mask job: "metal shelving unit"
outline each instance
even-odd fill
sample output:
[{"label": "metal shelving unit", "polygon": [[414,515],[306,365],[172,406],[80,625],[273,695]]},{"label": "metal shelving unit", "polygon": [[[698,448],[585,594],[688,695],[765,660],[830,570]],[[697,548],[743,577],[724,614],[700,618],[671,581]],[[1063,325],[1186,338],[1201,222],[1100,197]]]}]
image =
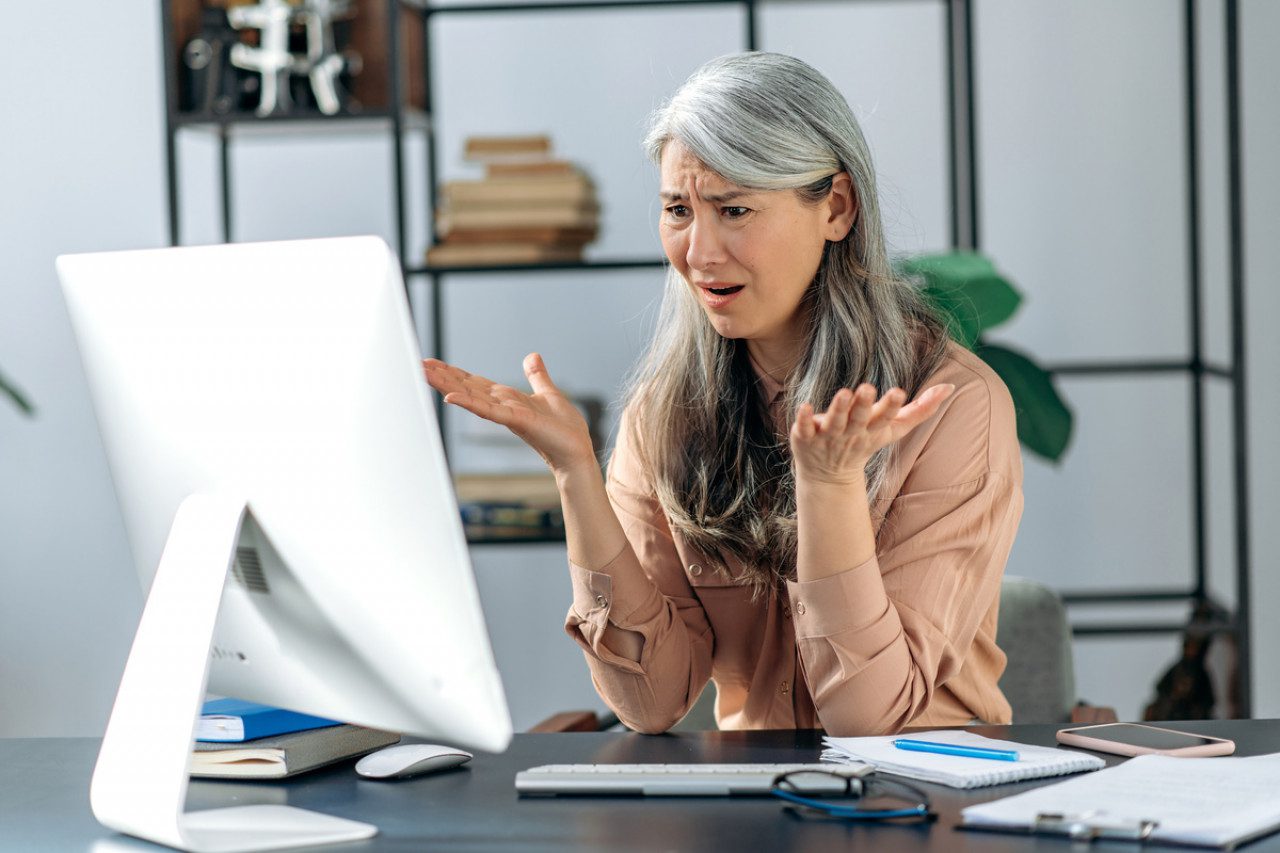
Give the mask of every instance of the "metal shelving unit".
[{"label": "metal shelving unit", "polygon": [[[1238,652],[1238,702],[1242,716],[1251,715],[1250,648],[1247,405],[1245,375],[1243,229],[1237,0],[1225,0],[1226,116],[1228,147],[1228,198],[1230,245],[1231,363],[1211,364],[1204,358],[1203,303],[1200,268],[1202,235],[1199,196],[1196,0],[1183,0],[1188,208],[1187,237],[1189,278],[1187,289],[1189,358],[1170,360],[1083,362],[1052,366],[1054,375],[1077,378],[1182,374],[1192,382],[1191,449],[1193,478],[1194,582],[1190,588],[1077,591],[1063,595],[1068,604],[1164,604],[1180,602],[1214,605],[1207,583],[1206,491],[1207,485],[1205,384],[1212,379],[1228,382],[1232,395],[1236,610],[1231,614],[1216,606],[1217,615],[1199,629],[1233,636]],[[471,267],[432,267],[411,262],[407,255],[405,200],[405,132],[425,134],[427,199],[437,198],[439,163],[432,98],[431,22],[445,15],[527,15],[550,11],[590,14],[622,9],[735,5],[743,10],[743,49],[758,48],[758,7],[783,0],[584,0],[580,2],[550,2],[423,5],[405,0],[375,0],[387,3],[387,43],[390,68],[387,109],[329,117],[310,113],[267,119],[241,115],[216,118],[181,114],[178,109],[178,54],[169,0],[161,0],[166,97],[166,142],[170,243],[179,243],[177,134],[184,130],[202,130],[218,135],[223,240],[233,239],[229,151],[233,135],[250,128],[331,127],[338,123],[372,123],[389,128],[393,149],[392,170],[397,248],[406,280],[428,278],[432,315],[432,354],[442,358],[448,351],[444,325],[446,277],[484,273],[546,271],[601,271],[663,267],[662,259],[597,259],[574,263]],[[951,244],[957,249],[980,249],[980,197],[975,110],[973,7],[976,0],[896,0],[900,2],[942,3],[945,17],[948,158]],[[425,29],[423,67],[426,100],[421,110],[405,107],[402,55],[401,8],[418,14]],[[1188,629],[1186,622],[1116,622],[1074,625],[1076,636],[1124,636],[1180,633]],[[561,540],[532,538],[500,540],[520,544]],[[434,223],[428,219],[428,243],[434,242]]]},{"label": "metal shelving unit", "polygon": [[[1237,703],[1239,715],[1249,717],[1252,711],[1250,627],[1250,547],[1243,248],[1243,215],[1241,191],[1240,81],[1239,26],[1237,0],[1225,0],[1225,30],[1227,170],[1231,358],[1229,365],[1214,364],[1205,359],[1204,306],[1201,268],[1202,228],[1199,192],[1200,177],[1197,0],[1183,0],[1183,43],[1187,213],[1186,233],[1187,263],[1188,358],[1173,360],[1082,362],[1052,366],[1053,374],[1079,378],[1181,374],[1189,379],[1191,392],[1190,443],[1192,480],[1193,582],[1191,588],[1074,591],[1063,595],[1068,604],[1158,605],[1182,601],[1213,614],[1193,627],[1197,632],[1232,636],[1237,652]],[[1205,390],[1209,380],[1227,382],[1232,400],[1234,523],[1236,607],[1232,613],[1214,599],[1208,585],[1207,521],[1206,508],[1208,481]],[[1143,621],[1076,624],[1072,629],[1077,636],[1143,636],[1184,633],[1190,626],[1185,622]]]}]

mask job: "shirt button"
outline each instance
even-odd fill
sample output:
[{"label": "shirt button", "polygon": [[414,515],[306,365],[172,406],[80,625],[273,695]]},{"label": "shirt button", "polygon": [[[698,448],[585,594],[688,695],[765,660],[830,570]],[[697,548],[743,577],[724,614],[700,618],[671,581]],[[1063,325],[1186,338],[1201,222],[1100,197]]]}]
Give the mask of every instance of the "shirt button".
[{"label": "shirt button", "polygon": [[787,695],[789,690],[789,685],[787,681],[782,681],[780,687],[780,691],[783,696]]},{"label": "shirt button", "polygon": [[689,566],[689,571],[692,576],[699,576],[703,571],[702,567],[698,564],[693,564]]},{"label": "shirt button", "polygon": [[603,607],[607,606],[607,599],[602,595],[597,595],[595,600],[598,606]]},{"label": "shirt button", "polygon": [[802,616],[805,614],[806,610],[803,602],[798,602],[795,606],[795,612]]}]

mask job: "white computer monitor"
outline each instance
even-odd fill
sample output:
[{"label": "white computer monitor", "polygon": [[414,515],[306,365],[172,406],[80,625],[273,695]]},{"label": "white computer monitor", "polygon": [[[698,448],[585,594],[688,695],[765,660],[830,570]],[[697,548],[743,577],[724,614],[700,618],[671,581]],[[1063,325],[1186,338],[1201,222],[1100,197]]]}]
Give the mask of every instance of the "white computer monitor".
[{"label": "white computer monitor", "polygon": [[500,752],[510,742],[512,725],[492,653],[397,260],[382,239],[359,237],[74,255],[57,258],[57,266],[139,576],[149,593],[90,788],[95,816],[111,828],[188,850],[256,850],[368,837],[373,827],[294,809],[270,806],[183,813],[194,723],[206,690],[332,718]]}]

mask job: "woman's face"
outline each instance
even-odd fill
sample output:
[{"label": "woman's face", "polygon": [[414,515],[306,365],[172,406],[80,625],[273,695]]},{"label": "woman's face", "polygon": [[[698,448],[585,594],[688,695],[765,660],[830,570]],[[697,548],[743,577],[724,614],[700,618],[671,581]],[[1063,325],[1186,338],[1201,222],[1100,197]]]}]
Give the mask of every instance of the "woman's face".
[{"label": "woman's face", "polygon": [[[716,331],[724,337],[751,341],[756,355],[771,351],[775,361],[795,354],[805,330],[800,304],[820,264],[825,242],[844,238],[852,222],[852,202],[846,175],[836,176],[844,194],[838,189],[826,200],[814,205],[804,204],[794,190],[761,191],[736,186],[705,166],[676,141],[668,142],[662,154],[660,196],[664,205],[659,229],[666,256],[692,289]],[[841,205],[851,208],[847,215],[840,212]]]}]

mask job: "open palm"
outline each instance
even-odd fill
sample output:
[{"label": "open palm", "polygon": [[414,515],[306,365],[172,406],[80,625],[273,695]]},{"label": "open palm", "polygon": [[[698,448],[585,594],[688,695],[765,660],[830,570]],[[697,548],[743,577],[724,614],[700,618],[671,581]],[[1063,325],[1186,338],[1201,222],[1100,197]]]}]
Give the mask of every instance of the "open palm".
[{"label": "open palm", "polygon": [[594,465],[595,459],[587,424],[579,410],[553,383],[540,356],[534,353],[526,357],[523,366],[533,393],[526,393],[507,385],[499,384],[436,359],[424,359],[423,367],[428,383],[444,396],[444,401],[505,427],[535,450],[553,470],[565,470],[588,461]]},{"label": "open palm", "polygon": [[934,414],[940,405],[955,389],[951,384],[932,386],[907,405],[905,392],[898,388],[890,389],[877,401],[874,385],[862,384],[856,390],[842,389],[836,393],[828,409],[817,415],[809,403],[800,406],[790,432],[790,442],[797,476],[821,482],[850,483],[860,480],[867,462],[876,451],[900,439]]}]

